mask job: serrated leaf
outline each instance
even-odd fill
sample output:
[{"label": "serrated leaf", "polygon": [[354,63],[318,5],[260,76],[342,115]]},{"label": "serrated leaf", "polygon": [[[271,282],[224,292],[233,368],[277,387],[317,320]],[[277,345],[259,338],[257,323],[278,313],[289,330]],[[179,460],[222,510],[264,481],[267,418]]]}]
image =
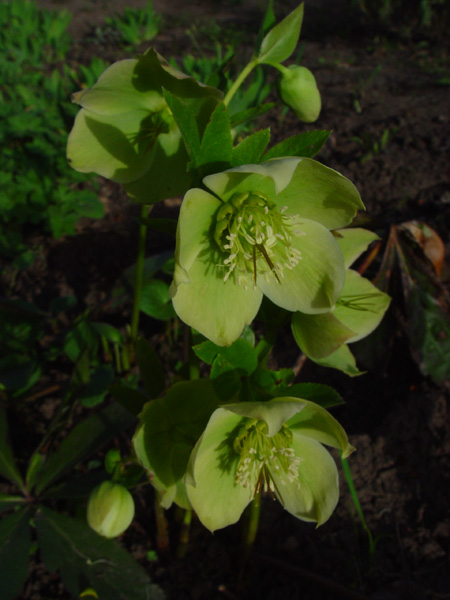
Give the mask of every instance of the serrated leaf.
[{"label": "serrated leaf", "polygon": [[77,597],[88,587],[87,583],[95,589],[99,598],[111,600],[130,600],[130,584],[133,591],[133,600],[163,600],[164,596],[162,590],[151,581],[145,572],[129,553],[116,542],[102,538],[81,521],[55,512],[41,506],[36,517],[36,529],[45,564],[51,572],[59,570],[63,582],[70,592]]},{"label": "serrated leaf", "polygon": [[6,411],[0,407],[0,474],[10,481],[14,483],[23,491],[25,489],[22,477],[16,465],[11,448],[8,443],[8,437],[7,424]]},{"label": "serrated leaf", "polygon": [[257,131],[242,140],[237,146],[233,148],[231,160],[231,166],[234,167],[246,164],[255,164],[259,163],[260,159],[270,140],[270,129],[268,128],[263,130]]},{"label": "serrated leaf", "polygon": [[274,158],[292,156],[296,156],[312,158],[319,152],[330,135],[332,131],[319,130],[315,130],[302,133],[288,138],[268,150],[263,156],[263,160],[268,160]]},{"label": "serrated leaf", "polygon": [[241,124],[254,119],[258,118],[276,106],[276,103],[266,103],[261,106],[249,108],[238,112],[233,114],[231,118],[231,126],[234,128]]},{"label": "serrated leaf", "polygon": [[5,517],[0,522],[0,560],[2,576],[0,578],[0,598],[3,600],[13,600],[20,592],[28,576],[28,567],[31,542],[31,536],[29,524],[29,512],[27,508],[23,508],[15,513]]},{"label": "serrated leaf", "polygon": [[149,398],[155,398],[161,394],[165,387],[165,373],[158,355],[151,345],[147,341],[142,338],[139,338],[136,346],[136,356],[139,368],[140,374],[143,380]]},{"label": "serrated leaf", "polygon": [[227,108],[224,103],[219,103],[213,112],[204,132],[199,153],[194,162],[196,167],[203,167],[201,170],[202,176],[217,172],[225,169],[230,166],[232,151],[232,141],[230,117]]},{"label": "serrated leaf", "polygon": [[264,38],[257,59],[260,64],[280,63],[286,60],[293,53],[298,42],[303,18],[304,6],[302,3],[276,26],[272,28]]},{"label": "serrated leaf", "polygon": [[51,455],[41,471],[35,490],[38,496],[46,488],[72,469],[77,464],[87,457],[93,454],[114,436],[128,427],[135,419],[132,415],[118,404],[113,404],[86,419],[74,428],[63,441],[55,453]]},{"label": "serrated leaf", "polygon": [[196,165],[196,157],[198,157],[200,152],[200,137],[195,112],[181,100],[175,96],[171,94],[168,90],[164,90],[164,97],[171,110],[173,115],[182,135],[187,151],[192,162]]}]

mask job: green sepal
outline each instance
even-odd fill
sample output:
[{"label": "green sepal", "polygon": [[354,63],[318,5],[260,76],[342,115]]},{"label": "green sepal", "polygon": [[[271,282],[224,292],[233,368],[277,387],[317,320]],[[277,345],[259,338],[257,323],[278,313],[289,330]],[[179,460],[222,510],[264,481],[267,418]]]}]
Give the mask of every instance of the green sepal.
[{"label": "green sepal", "polygon": [[332,353],[336,350],[346,341],[355,335],[355,332],[350,329],[338,320],[334,314],[330,313],[314,315],[307,315],[299,312],[295,312],[292,318],[292,331],[295,339],[301,350],[308,356],[312,358],[324,358]]},{"label": "green sepal", "polygon": [[342,344],[335,352],[323,359],[311,359],[318,364],[322,366],[336,369],[341,371],[351,377],[358,376],[364,374],[364,371],[360,371],[357,367],[355,358],[347,344]]},{"label": "green sepal", "polygon": [[337,241],[342,253],[343,254],[346,268],[349,268],[362,253],[366,251],[369,246],[372,242],[380,239],[378,235],[371,231],[364,229],[355,227],[355,228],[340,229],[335,231]]}]

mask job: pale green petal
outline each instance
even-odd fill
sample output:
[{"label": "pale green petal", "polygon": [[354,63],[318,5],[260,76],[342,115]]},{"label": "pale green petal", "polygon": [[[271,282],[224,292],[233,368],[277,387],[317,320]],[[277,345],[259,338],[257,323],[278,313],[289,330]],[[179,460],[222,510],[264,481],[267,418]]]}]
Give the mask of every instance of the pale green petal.
[{"label": "pale green petal", "polygon": [[334,314],[342,323],[353,330],[356,334],[348,339],[347,343],[355,342],[369,335],[380,323],[390,303],[390,297],[378,289],[367,279],[361,276],[355,271],[348,269],[346,273],[346,279],[343,290],[337,302]]},{"label": "pale green petal", "polygon": [[192,189],[186,194],[181,208],[177,234],[176,263],[173,282],[170,292],[175,310],[182,321],[194,328],[218,345],[227,346],[237,339],[245,326],[251,322],[257,314],[262,298],[262,291],[249,285],[246,290],[233,276],[224,281],[225,269],[216,267],[222,256],[214,248],[215,243],[211,231],[214,213],[221,205],[220,201],[210,194],[199,189]]},{"label": "pale green petal", "polygon": [[161,86],[155,78],[151,70],[143,68],[138,59],[126,59],[115,63],[108,67],[93,87],[87,90],[74,94],[73,101],[96,113],[104,115],[115,115],[136,110],[144,109],[148,112],[158,112],[166,106],[162,93]]},{"label": "pale green petal", "polygon": [[262,165],[246,165],[215,174],[207,176],[203,179],[203,183],[223,201],[226,202],[234,195],[238,193],[251,192],[256,192],[264,195],[270,200],[274,201],[276,193],[275,188],[275,183],[266,171]]},{"label": "pale green petal", "polygon": [[290,482],[282,471],[270,471],[276,487],[275,493],[286,510],[299,519],[317,522],[317,526],[323,524],[331,515],[338,501],[339,495],[338,474],[335,462],[326,449],[319,443],[312,439],[302,436],[300,431],[293,431],[292,445],[296,457],[300,458],[300,462],[297,480]]},{"label": "pale green petal", "polygon": [[267,424],[268,430],[267,436],[271,437],[279,432],[283,424],[305,408],[306,401],[295,398],[278,398],[265,402],[242,402],[225,406],[226,409],[236,414],[250,418],[264,421]]},{"label": "pale green petal", "polygon": [[78,114],[68,139],[67,152],[68,161],[75,170],[85,173],[95,172],[109,179],[122,183],[132,181],[141,176],[147,169],[152,156],[153,147],[139,140],[139,133],[148,116],[148,112],[140,110],[132,112],[124,112],[119,115],[99,115],[83,109]]},{"label": "pale green petal", "polygon": [[207,251],[211,243],[214,243],[210,230],[213,223],[215,214],[222,204],[219,200],[209,193],[197,188],[190,190],[185,194],[180,211],[177,232],[177,252],[176,259],[187,272],[190,269],[199,254]]},{"label": "pale green petal", "polygon": [[267,282],[262,276],[258,278],[257,285],[270,300],[275,304],[290,311],[299,311],[309,314],[328,312],[334,304],[342,289],[345,278],[345,272],[343,256],[335,239],[329,231],[319,223],[301,218],[298,227],[305,235],[292,236],[292,245],[301,252],[302,258],[292,270],[285,268],[279,283],[274,277],[269,277]]},{"label": "pale green petal", "polygon": [[234,277],[230,277],[225,283],[223,279],[223,271],[219,271],[214,264],[214,256],[208,247],[203,255],[199,255],[190,269],[186,272],[189,282],[182,282],[183,272],[180,268],[175,275],[177,284],[171,288],[174,308],[181,320],[198,331],[217,345],[224,346],[231,345],[240,335],[245,326],[251,323],[258,312],[262,299],[262,294],[260,290],[251,286],[246,289],[237,283]]},{"label": "pale green petal", "polygon": [[321,366],[333,368],[340,370],[346,374],[353,377],[364,373],[357,368],[355,359],[347,344],[344,344],[332,354],[323,359],[311,359]]},{"label": "pale green petal", "polygon": [[126,191],[132,201],[149,204],[184,194],[192,182],[192,177],[187,171],[188,156],[178,128],[167,133],[159,135],[152,153],[150,166],[140,178],[124,185]]},{"label": "pale green petal", "polygon": [[278,194],[276,201],[280,209],[287,205],[286,215],[296,215],[317,221],[329,229],[343,228],[351,222],[358,209],[364,209],[359,193],[353,183],[342,175],[318,162],[308,158],[302,158],[299,162],[289,184]]},{"label": "pale green petal", "polygon": [[355,332],[350,329],[338,320],[334,314],[330,313],[311,315],[297,312],[293,315],[292,322],[292,331],[295,339],[300,348],[307,356],[315,358],[324,358],[338,349],[342,344],[355,335]]},{"label": "pale green petal", "polygon": [[336,231],[337,236],[336,239],[340,247],[344,257],[346,268],[350,267],[353,262],[364,252],[373,241],[380,239],[378,235],[368,230],[360,228],[349,228]]},{"label": "pale green petal", "polygon": [[315,403],[307,400],[302,400],[305,406],[302,411],[296,414],[289,420],[287,424],[292,431],[298,431],[303,436],[311,438],[319,442],[339,449],[343,452],[343,456],[347,457],[354,451],[354,447],[349,443],[346,432],[340,424],[326,409]]},{"label": "pale green petal", "polygon": [[192,454],[186,478],[186,486],[189,499],[201,522],[211,531],[225,527],[238,521],[242,513],[253,497],[253,491],[235,483],[235,476],[240,457],[233,447],[233,443],[240,425],[245,420],[225,409],[218,409],[213,414],[204,432]]},{"label": "pale green petal", "polygon": [[134,450],[139,461],[152,475],[152,482],[158,490],[167,493],[163,498],[163,507],[169,507],[172,500],[184,508],[190,508],[185,489],[184,477],[191,452],[206,426],[211,415],[217,407],[218,401],[211,382],[207,380],[196,380],[187,382],[180,382],[169,388],[165,396],[147,403],[140,417],[141,423],[133,439]]}]

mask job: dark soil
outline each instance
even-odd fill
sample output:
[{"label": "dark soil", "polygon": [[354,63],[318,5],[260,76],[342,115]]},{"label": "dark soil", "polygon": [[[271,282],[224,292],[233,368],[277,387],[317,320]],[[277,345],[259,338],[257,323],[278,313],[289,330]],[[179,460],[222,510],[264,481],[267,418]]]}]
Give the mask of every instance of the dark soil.
[{"label": "dark soil", "polygon": [[[436,385],[421,375],[403,338],[397,337],[384,373],[372,372],[353,380],[306,363],[299,376],[303,380],[323,381],[334,386],[343,396],[347,405],[335,411],[357,451],[349,460],[362,509],[376,543],[375,553],[370,556],[368,539],[355,512],[343,477],[340,504],[331,519],[319,529],[296,520],[268,498],[263,502],[261,524],[253,552],[243,573],[239,573],[240,529],[238,525],[212,535],[194,520],[186,558],[175,558],[177,527],[174,512],[168,512],[173,546],[154,563],[146,562],[146,551],[156,546],[152,490],[136,494],[137,519],[121,541],[147,569],[171,600],[205,600],[241,598],[323,600],[338,598],[369,598],[380,600],[425,600],[450,598],[450,416],[448,387]],[[302,38],[305,43],[303,64],[314,70],[323,99],[323,111],[316,127],[334,130],[319,159],[347,176],[358,186],[369,213],[386,232],[389,224],[415,219],[426,221],[448,243],[450,195],[449,147],[450,132],[450,87],[441,83],[450,66],[448,39],[433,40],[431,33],[401,41],[395,36],[384,38],[369,28],[359,15],[353,16],[350,2],[312,1],[307,3]],[[19,275],[14,285],[14,294],[38,303],[73,292],[89,307],[102,302],[118,275],[134,261],[138,208],[131,206],[118,186],[102,181],[101,194],[107,213],[102,221],[81,223],[77,236],[44,244],[43,258],[30,271]],[[222,28],[246,31],[250,43],[258,26],[264,2],[154,1],[154,8],[165,14],[166,25],[152,44],[167,58],[193,49],[184,30],[193,23],[209,27],[214,19]],[[70,59],[73,63],[87,61],[95,54],[112,62],[128,55],[123,49],[97,40],[94,29],[123,5],[120,1],[70,0],[63,2],[40,1],[41,6],[70,9],[74,16],[69,30],[76,43]],[[55,576],[43,575],[42,566],[35,566],[21,600],[67,597]],[[276,141],[305,129],[293,116],[276,111],[267,118]],[[276,348],[273,367],[290,367],[299,356],[289,335]],[[164,346],[164,332],[154,321],[143,319],[144,333]],[[279,13],[286,14],[294,2],[276,2]],[[176,211],[176,201],[156,209],[161,214]],[[115,323],[125,323],[128,316],[109,312]],[[149,244],[148,252],[160,250],[159,239]],[[144,6],[143,0],[128,0],[128,6]],[[448,284],[448,269],[441,275]],[[379,148],[384,134],[385,148]]]}]

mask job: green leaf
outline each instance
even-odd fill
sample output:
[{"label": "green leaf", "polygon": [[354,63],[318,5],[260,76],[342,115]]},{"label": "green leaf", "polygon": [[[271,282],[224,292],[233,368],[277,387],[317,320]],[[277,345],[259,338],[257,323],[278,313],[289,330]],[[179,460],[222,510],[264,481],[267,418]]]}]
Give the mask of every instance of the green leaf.
[{"label": "green leaf", "polygon": [[152,584],[148,576],[130,554],[114,541],[102,538],[81,521],[58,513],[41,506],[36,517],[36,525],[39,542],[47,568],[52,572],[59,570],[63,582],[69,591],[77,597],[88,587],[93,587],[100,598],[111,600],[130,600],[130,582],[132,582],[133,600],[163,600],[164,595],[157,585]]},{"label": "green leaf", "polygon": [[259,163],[262,154],[270,141],[270,129],[268,128],[263,130],[257,131],[242,140],[238,145],[233,148],[231,162],[231,166],[233,167],[245,164],[254,163]]},{"label": "green leaf", "polygon": [[26,499],[22,496],[12,495],[0,493],[0,512],[4,511],[9,510],[16,507],[16,505],[25,503]]},{"label": "green leaf", "polygon": [[234,128],[241,124],[254,119],[258,118],[269,111],[276,106],[276,103],[266,103],[260,106],[248,108],[238,112],[232,114],[231,119],[231,126]]},{"label": "green leaf", "polygon": [[39,452],[35,452],[30,458],[28,468],[26,474],[26,483],[28,492],[31,492],[35,484],[44,464],[45,460],[44,455]]},{"label": "green leaf", "polygon": [[169,91],[165,89],[164,94],[165,99],[170,108],[180,130],[188,153],[191,160],[196,165],[196,159],[200,153],[200,137],[195,112],[184,102],[170,93]]},{"label": "green leaf", "polygon": [[204,132],[199,153],[194,162],[195,166],[201,168],[202,176],[229,168],[232,154],[232,143],[230,117],[226,105],[220,102],[213,112]]},{"label": "green leaf", "polygon": [[40,494],[43,490],[72,469],[75,465],[94,453],[114,436],[128,427],[134,420],[130,413],[117,404],[113,404],[85,420],[75,427],[63,441],[55,453],[51,455],[41,471],[36,488],[36,493]]},{"label": "green leaf", "polygon": [[11,448],[8,443],[8,437],[6,411],[0,406],[0,474],[10,481],[14,483],[23,491],[25,490],[24,482],[15,462]]},{"label": "green leaf", "polygon": [[30,528],[28,523],[30,516],[27,508],[23,508],[13,514],[3,518],[0,522],[0,560],[2,575],[0,578],[0,597],[3,600],[14,600],[20,592],[28,576],[28,567],[31,542],[31,537]]},{"label": "green leaf", "polygon": [[116,401],[120,403],[127,411],[136,416],[142,411],[145,403],[149,401],[149,397],[138,390],[126,385],[119,383],[115,383],[109,386],[109,391]]},{"label": "green leaf", "polygon": [[[234,343],[227,347],[219,346],[209,341],[204,342],[193,347],[195,354],[202,360],[208,364],[212,364],[217,356],[223,357],[229,365],[233,368],[241,371],[248,375],[254,372],[258,364],[256,351],[249,341],[239,337]],[[220,368],[216,364],[216,376],[220,375]],[[215,375],[211,374],[212,378]]]},{"label": "green leaf", "polygon": [[287,396],[295,397],[311,401],[325,408],[328,408],[345,403],[338,392],[328,385],[313,383],[298,383],[285,388],[284,390],[277,390],[278,397]]},{"label": "green leaf", "polygon": [[106,340],[114,344],[123,344],[123,337],[120,331],[115,327],[107,323],[96,322],[92,324],[92,327],[97,334],[102,337]]},{"label": "green leaf", "polygon": [[81,404],[86,407],[93,407],[101,403],[104,399],[109,386],[113,382],[115,374],[111,365],[102,365],[97,367],[91,375],[90,381],[78,396],[78,398]]},{"label": "green leaf", "polygon": [[159,279],[152,279],[145,282],[142,288],[140,304],[140,310],[149,316],[161,320],[166,321],[175,316],[175,312],[173,308],[172,303],[169,297],[169,285],[165,282]]},{"label": "green leaf", "polygon": [[284,19],[279,24],[272,28],[264,38],[257,59],[261,64],[280,63],[286,60],[293,53],[298,42],[303,18],[304,6],[302,3]]},{"label": "green leaf", "polygon": [[85,350],[89,351],[90,356],[92,356],[96,353],[98,346],[98,338],[90,322],[85,319],[78,322],[67,334],[64,341],[64,350],[71,361],[75,362]]},{"label": "green leaf", "polygon": [[157,218],[145,218],[140,220],[143,224],[147,225],[150,229],[175,237],[176,233],[177,222],[173,219]]},{"label": "green leaf", "polygon": [[184,476],[191,452],[204,429],[212,413],[216,409],[219,402],[210,381],[199,379],[177,383],[171,387],[163,398],[159,398],[147,404],[140,418],[141,423],[133,439],[133,443],[137,457],[144,468],[152,473],[152,483],[163,495],[162,503],[165,508],[169,507],[173,501],[185,508],[190,508],[185,489]]},{"label": "green leaf", "polygon": [[263,160],[267,160],[280,157],[295,156],[313,158],[320,151],[332,132],[323,130],[314,130],[305,132],[288,138],[269,149],[263,156]]},{"label": "green leaf", "polygon": [[161,394],[165,387],[165,373],[158,355],[150,343],[142,338],[139,338],[136,347],[136,355],[140,373],[149,398],[155,398]]}]

